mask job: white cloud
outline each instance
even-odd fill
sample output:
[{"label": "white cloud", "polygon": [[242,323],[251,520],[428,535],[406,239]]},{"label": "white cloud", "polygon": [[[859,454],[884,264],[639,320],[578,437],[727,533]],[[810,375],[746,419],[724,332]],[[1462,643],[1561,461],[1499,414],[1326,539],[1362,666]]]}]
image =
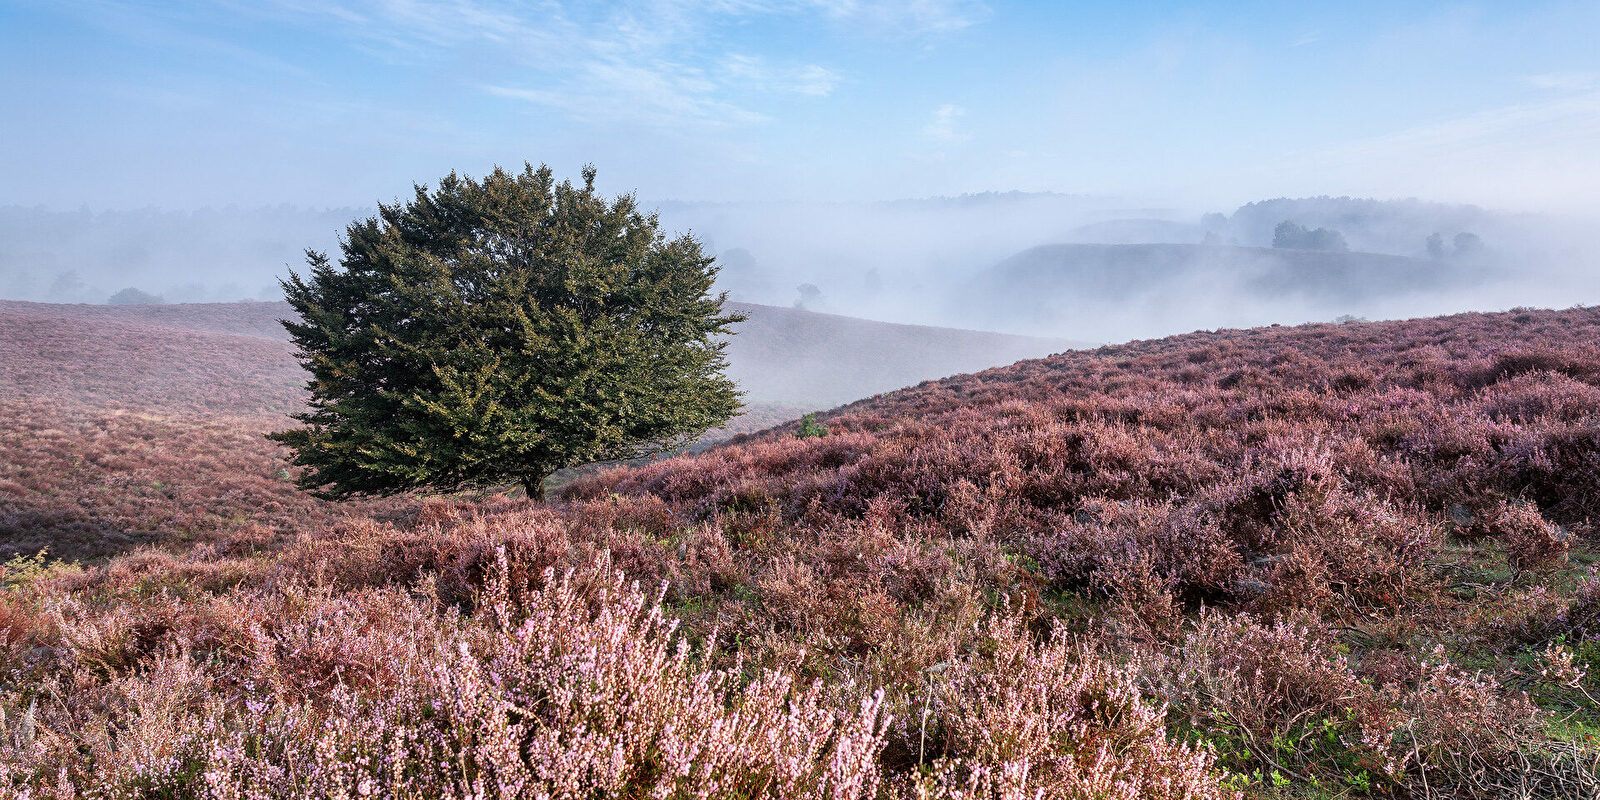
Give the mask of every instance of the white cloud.
[{"label": "white cloud", "polygon": [[479,87],[495,96],[534,103],[578,118],[634,122],[657,127],[745,125],[764,121],[763,101],[788,95],[826,99],[840,85],[844,76],[826,65],[801,61],[781,62],[740,54],[718,55],[718,25],[755,16],[817,16],[864,31],[920,36],[960,29],[980,18],[981,5],[953,0],[908,0],[878,4],[853,0],[633,0],[603,7],[559,0],[517,4],[504,0],[347,0],[333,5],[304,0],[275,0],[272,14],[309,20],[345,33],[349,38],[392,59],[446,61],[456,52],[471,49],[474,60],[502,63]]},{"label": "white cloud", "polygon": [[1528,85],[1536,89],[1558,91],[1580,91],[1600,85],[1600,74],[1589,72],[1554,72],[1526,76],[1525,80]]},{"label": "white cloud", "polygon": [[825,97],[831,94],[841,80],[837,73],[820,65],[810,64],[792,67],[772,67],[759,57],[741,54],[730,54],[722,61],[721,74],[730,86],[741,90],[780,93],[792,93],[815,97]]},{"label": "white cloud", "polygon": [[311,0],[276,0],[260,8],[274,10],[284,16],[314,18],[328,24],[342,25],[352,37],[369,41],[403,53],[422,54],[435,49],[472,42],[524,45],[535,39],[548,46],[563,26],[563,13],[559,6],[541,2],[530,7],[516,7],[483,0],[357,0],[339,3],[324,3]]},{"label": "white cloud", "polygon": [[951,144],[971,139],[970,135],[959,128],[959,122],[966,112],[964,108],[958,105],[947,103],[939,106],[934,110],[931,121],[923,128],[923,134],[939,144]]},{"label": "white cloud", "polygon": [[701,127],[714,128],[761,123],[768,119],[765,115],[716,98],[705,80],[691,71],[674,72],[660,65],[647,67],[618,63],[593,62],[587,66],[583,75],[551,88],[534,88],[500,85],[486,85],[481,88],[491,95],[528,102],[560,111],[575,119],[586,122],[626,122],[664,128]]},{"label": "white cloud", "polygon": [[804,3],[820,10],[832,19],[849,24],[868,34],[907,37],[921,37],[953,33],[980,23],[990,15],[988,4],[977,0],[902,0],[895,2],[875,2],[871,0],[809,0]]},{"label": "white cloud", "polygon": [[840,76],[833,71],[819,65],[811,64],[799,68],[793,72],[791,84],[794,92],[809,96],[822,97],[829,96],[840,82]]}]

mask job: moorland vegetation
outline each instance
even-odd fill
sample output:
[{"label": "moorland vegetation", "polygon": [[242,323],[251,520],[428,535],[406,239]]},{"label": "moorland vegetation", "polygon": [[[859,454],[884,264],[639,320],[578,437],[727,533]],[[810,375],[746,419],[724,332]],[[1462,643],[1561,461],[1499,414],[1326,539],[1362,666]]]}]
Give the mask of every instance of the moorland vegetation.
[{"label": "moorland vegetation", "polygon": [[7,565],[0,602],[0,779],[14,796],[301,797],[305,796],[924,797],[1590,797],[1600,790],[1600,577],[1594,572],[1600,435],[1600,309],[1574,308],[1403,321],[1207,332],[1072,353],[923,384],[818,415],[806,437],[790,424],[696,454],[584,476],[546,505],[508,498],[433,497],[400,514],[309,519],[284,539],[146,549],[83,568],[24,558]]}]

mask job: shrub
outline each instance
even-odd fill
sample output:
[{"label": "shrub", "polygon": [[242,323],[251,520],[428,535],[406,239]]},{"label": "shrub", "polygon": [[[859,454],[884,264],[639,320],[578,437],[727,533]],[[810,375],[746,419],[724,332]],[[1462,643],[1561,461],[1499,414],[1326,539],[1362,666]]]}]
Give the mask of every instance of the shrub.
[{"label": "shrub", "polygon": [[1527,502],[1509,503],[1502,502],[1486,513],[1486,527],[1499,537],[1513,568],[1526,569],[1550,566],[1564,560],[1571,543],[1571,537],[1562,529],[1544,519],[1536,506]]},{"label": "shrub", "polygon": [[830,432],[827,426],[817,421],[815,413],[808,413],[803,416],[795,433],[795,437],[801,439],[826,437]]},{"label": "shrub", "polygon": [[1145,699],[1129,670],[1112,665],[1097,652],[1058,633],[1043,644],[1034,642],[1015,615],[992,616],[982,642],[986,657],[961,661],[940,669],[931,681],[931,696],[922,716],[922,742],[938,757],[925,760],[930,770],[916,781],[918,796],[1018,798],[1040,796],[1055,798],[1141,800],[1228,797],[1208,753],[1168,740],[1162,707]]},{"label": "shrub", "polygon": [[161,296],[148,293],[132,287],[128,287],[118,291],[109,297],[106,302],[109,305],[160,305],[166,302]]}]

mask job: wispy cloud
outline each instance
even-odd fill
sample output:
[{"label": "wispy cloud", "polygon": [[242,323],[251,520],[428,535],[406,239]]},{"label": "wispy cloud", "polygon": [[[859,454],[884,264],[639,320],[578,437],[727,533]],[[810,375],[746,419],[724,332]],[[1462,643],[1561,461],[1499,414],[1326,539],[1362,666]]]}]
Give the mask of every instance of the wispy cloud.
[{"label": "wispy cloud", "polygon": [[833,71],[821,66],[812,64],[796,69],[786,80],[786,84],[796,93],[817,97],[824,97],[831,94],[840,81],[840,76]]},{"label": "wispy cloud", "polygon": [[482,90],[494,96],[522,101],[557,110],[576,120],[593,123],[622,121],[660,127],[724,127],[759,123],[768,120],[765,115],[716,98],[711,82],[694,70],[680,67],[676,71],[664,65],[639,66],[621,62],[594,61],[586,65],[582,73],[546,89],[501,85],[483,85]]},{"label": "wispy cloud", "polygon": [[841,80],[840,75],[832,70],[815,64],[787,67],[773,67],[760,57],[742,54],[730,54],[723,61],[720,72],[727,82],[745,90],[781,93],[792,93],[815,97],[825,97],[831,94]]},{"label": "wispy cloud", "polygon": [[367,49],[391,58],[421,61],[446,55],[461,47],[487,47],[536,59],[566,55],[582,32],[559,3],[542,2],[520,5],[503,4],[496,0],[339,0],[330,3],[313,0],[271,0],[260,4],[240,7],[247,13],[306,23],[325,33],[335,33]]},{"label": "wispy cloud", "polygon": [[239,44],[213,32],[203,30],[204,11],[175,4],[152,6],[128,0],[84,0],[78,3],[60,4],[63,10],[89,26],[114,32],[119,36],[160,50],[192,53],[211,61],[236,63],[253,69],[306,79],[313,78],[311,70],[279,55]]},{"label": "wispy cloud", "polygon": [[952,144],[971,139],[970,134],[958,127],[967,110],[958,105],[947,103],[939,106],[935,109],[929,122],[923,129],[923,135],[940,144]]},{"label": "wispy cloud", "polygon": [[443,59],[469,47],[477,60],[489,55],[504,65],[478,87],[494,96],[537,104],[580,119],[626,120],[655,127],[747,125],[770,118],[762,109],[787,96],[827,98],[846,78],[832,66],[800,60],[786,62],[722,49],[719,27],[761,17],[813,18],[860,35],[902,38],[937,37],[967,28],[988,16],[987,6],[971,0],[898,0],[890,3],[855,0],[637,0],[602,6],[553,0],[518,5],[500,0],[344,0],[336,3],[274,0],[273,13],[335,27],[360,44],[403,60]]},{"label": "wispy cloud", "polygon": [[877,35],[889,35],[905,37],[922,37],[947,34],[966,29],[987,19],[991,12],[988,4],[975,0],[906,0],[899,2],[874,2],[870,0],[810,0],[807,4],[821,10],[830,18],[857,26],[865,32]]},{"label": "wispy cloud", "polygon": [[1524,80],[1530,86],[1537,89],[1556,91],[1580,91],[1600,86],[1600,73],[1590,72],[1552,72],[1526,76]]}]

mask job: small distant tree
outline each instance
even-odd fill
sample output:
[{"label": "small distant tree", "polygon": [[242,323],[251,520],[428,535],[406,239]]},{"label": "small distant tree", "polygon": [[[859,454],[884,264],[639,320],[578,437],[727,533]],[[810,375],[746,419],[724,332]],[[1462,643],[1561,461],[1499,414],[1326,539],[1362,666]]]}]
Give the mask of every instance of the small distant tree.
[{"label": "small distant tree", "polygon": [[88,291],[88,287],[75,271],[68,270],[55,275],[48,290],[49,299],[57,301],[77,301]]},{"label": "small distant tree", "polygon": [[110,305],[155,305],[164,304],[165,300],[160,296],[148,293],[133,287],[127,287],[110,296],[106,302]]},{"label": "small distant tree", "polygon": [[685,443],[731,418],[740,407],[736,387],[725,375],[724,337],[742,317],[723,313],[724,296],[710,294],[717,270],[694,237],[665,238],[654,215],[641,214],[631,194],[608,201],[594,190],[594,168],[584,168],[582,185],[555,181],[549,168],[528,166],[518,174],[497,169],[480,181],[451,174],[433,192],[419,185],[409,203],[379,206],[379,216],[349,225],[337,268],[324,253],[308,251],[309,275],[291,274],[282,289],[300,319],[284,322],[310,375],[310,411],[296,416],[305,426],[271,436],[293,449],[302,487],[331,498],[428,488],[447,491],[519,483],[537,499],[549,474],[566,466],[638,457]]},{"label": "small distant tree", "polygon": [[1438,260],[1449,258],[1458,259],[1472,259],[1483,254],[1484,245],[1480,237],[1470,232],[1459,232],[1451,240],[1452,250],[1446,251],[1444,236],[1440,233],[1436,232],[1427,237],[1426,247],[1429,257]]},{"label": "small distant tree", "polygon": [[1302,248],[1307,233],[1306,228],[1286,219],[1275,226],[1272,247],[1283,249],[1298,249]]},{"label": "small distant tree", "polygon": [[1427,237],[1425,244],[1427,253],[1430,258],[1437,260],[1443,260],[1447,255],[1442,234],[1435,232]]},{"label": "small distant tree", "polygon": [[815,308],[820,302],[822,298],[822,291],[814,284],[807,283],[797,286],[798,296],[793,308],[804,310]]},{"label": "small distant tree", "polygon": [[771,300],[777,288],[770,270],[764,268],[752,252],[745,248],[736,247],[717,252],[719,287],[728,290],[730,297],[741,300],[754,301]]},{"label": "small distant tree", "polygon": [[884,287],[883,281],[880,273],[877,267],[871,267],[864,273],[863,280],[863,284],[865,292],[869,296],[880,294]]}]

